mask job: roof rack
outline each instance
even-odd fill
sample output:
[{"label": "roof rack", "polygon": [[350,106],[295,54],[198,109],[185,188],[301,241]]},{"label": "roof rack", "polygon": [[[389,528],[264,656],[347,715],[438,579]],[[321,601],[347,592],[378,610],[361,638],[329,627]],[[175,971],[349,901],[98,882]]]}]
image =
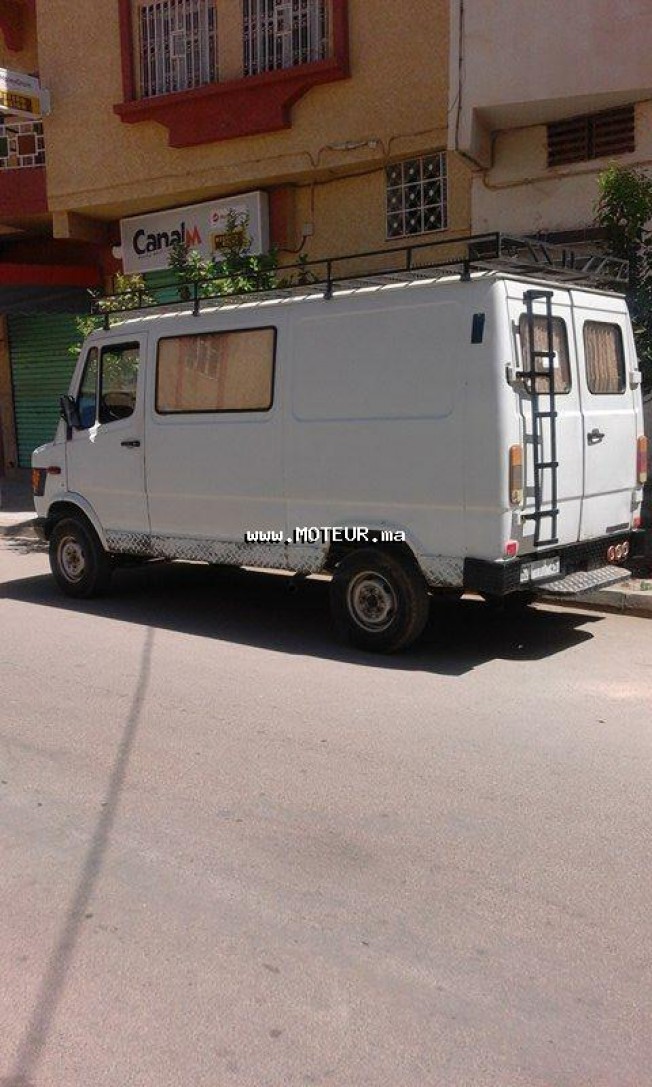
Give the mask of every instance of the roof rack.
[{"label": "roof rack", "polygon": [[171,306],[189,306],[196,316],[203,302],[232,303],[236,300],[258,301],[318,293],[328,300],[339,290],[437,279],[458,274],[462,280],[470,280],[472,273],[509,272],[523,277],[593,285],[624,290],[628,281],[628,262],[594,251],[575,250],[536,238],[493,232],[450,239],[416,243],[398,248],[378,250],[312,260],[252,274],[246,290],[226,290],[227,277],[217,274],[209,284],[183,280],[171,273],[169,279],[145,288],[95,297],[90,312],[103,316],[108,329],[111,316]]}]

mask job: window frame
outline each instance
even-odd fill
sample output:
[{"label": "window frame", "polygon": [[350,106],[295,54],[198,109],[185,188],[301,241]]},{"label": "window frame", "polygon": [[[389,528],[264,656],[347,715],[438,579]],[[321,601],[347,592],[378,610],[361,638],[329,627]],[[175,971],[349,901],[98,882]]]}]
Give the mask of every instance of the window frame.
[{"label": "window frame", "polygon": [[99,393],[99,378],[101,362],[101,350],[98,344],[95,343],[90,345],[86,352],[80,376],[75,395],[75,403],[79,414],[80,410],[80,400],[85,379],[94,354],[96,355],[96,364],[97,368],[95,378],[95,404],[93,421],[89,424],[84,426],[75,427],[76,432],[85,432],[89,430],[98,423]]},{"label": "window frame", "polygon": [[[622,327],[617,322],[600,321],[592,319],[583,321],[582,334],[582,339],[584,354],[584,370],[586,383],[588,391],[592,396],[623,396],[627,390],[627,371],[624,340]],[[604,391],[599,391],[592,388],[589,379],[588,359],[586,331],[589,326],[598,326],[617,330],[617,348],[619,367],[619,373],[621,388]]]},{"label": "window frame", "polygon": [[[278,326],[269,324],[258,326],[248,326],[244,328],[233,328],[184,333],[177,335],[160,336],[156,343],[156,361],[154,383],[154,411],[156,415],[163,418],[184,416],[229,415],[262,415],[269,414],[275,405]],[[272,364],[270,382],[270,402],[266,408],[240,408],[169,410],[163,410],[158,407],[160,360],[160,344],[168,340],[195,339],[201,336],[218,336],[261,331],[273,331],[272,352]]]},{"label": "window frame", "polygon": [[[96,421],[102,427],[108,426],[131,419],[136,412],[140,373],[143,354],[143,344],[138,340],[116,340],[102,343],[99,355],[96,409]],[[110,351],[134,349],[138,350],[138,364],[136,380],[136,395],[133,408],[129,415],[120,418],[104,420],[100,417],[102,402],[105,354]]]},{"label": "window frame", "polygon": [[[531,370],[525,368],[526,356],[525,350],[526,338],[523,333],[522,325],[525,320],[525,329],[527,333],[527,314],[524,310],[519,317],[518,325],[522,370],[525,389],[529,396],[536,395],[548,395],[548,387],[541,389],[536,388],[537,376],[532,380]],[[568,386],[563,389],[557,389],[556,383],[554,389],[554,397],[570,395],[573,390],[573,378],[569,343],[568,326],[565,318],[558,314],[553,314],[552,320],[553,324],[553,344],[554,342],[554,328],[555,322],[560,322],[563,332],[567,370]],[[535,314],[535,319],[546,320],[545,315]]]},{"label": "window frame", "polygon": [[[148,101],[165,98],[171,95],[183,94],[204,88],[213,86],[219,82],[219,48],[218,13],[216,0],[207,0],[206,11],[212,10],[212,50],[209,30],[209,41],[205,43],[206,57],[211,77],[201,82],[189,82],[185,85],[168,89],[145,92],[144,71],[147,65],[144,53],[146,42],[143,33],[143,12],[145,8],[158,7],[160,3],[155,0],[139,0],[132,11],[133,70],[134,89],[137,101]],[[179,31],[172,31],[167,41],[171,76],[174,72],[173,38]],[[197,40],[201,38],[201,26],[202,22],[200,9],[201,0],[194,0],[198,17]],[[186,34],[184,38],[185,60],[192,49]],[[160,41],[157,59],[165,55],[165,39]],[[177,4],[179,0],[162,0],[169,5]],[[153,36],[156,42],[156,30]],[[157,13],[152,16],[157,18]],[[163,13],[158,13],[161,18]]]}]

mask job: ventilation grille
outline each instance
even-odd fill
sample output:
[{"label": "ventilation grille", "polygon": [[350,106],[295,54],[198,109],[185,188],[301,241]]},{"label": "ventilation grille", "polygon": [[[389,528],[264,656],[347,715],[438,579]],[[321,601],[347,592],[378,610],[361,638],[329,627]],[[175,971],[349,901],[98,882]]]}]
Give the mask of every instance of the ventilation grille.
[{"label": "ventilation grille", "polygon": [[628,153],[635,151],[635,121],[634,106],[630,105],[619,109],[573,118],[548,125],[548,166],[550,167]]}]

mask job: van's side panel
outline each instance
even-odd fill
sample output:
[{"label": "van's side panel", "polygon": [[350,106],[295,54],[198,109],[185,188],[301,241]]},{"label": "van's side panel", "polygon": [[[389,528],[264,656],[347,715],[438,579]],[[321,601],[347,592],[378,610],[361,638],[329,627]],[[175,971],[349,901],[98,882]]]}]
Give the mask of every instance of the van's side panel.
[{"label": "van's side panel", "polygon": [[506,381],[505,368],[513,356],[505,287],[502,281],[491,281],[482,286],[476,285],[468,297],[473,310],[484,315],[483,337],[481,344],[472,344],[467,334],[459,347],[467,360],[466,395],[459,425],[463,438],[465,521],[462,544],[464,556],[492,561],[503,558],[505,542],[513,536],[512,513],[508,500],[508,449],[520,441],[519,421],[515,410],[514,397]]},{"label": "van's side panel", "polygon": [[452,557],[461,570],[461,542],[463,538],[463,479],[464,437],[460,423],[464,391],[464,353],[459,346],[470,339],[471,327],[468,309],[460,304],[459,286],[454,292],[421,288],[396,291],[389,289],[335,299],[297,312],[292,331],[292,388],[287,420],[286,451],[286,486],[289,527],[351,525],[400,529],[418,555]]}]

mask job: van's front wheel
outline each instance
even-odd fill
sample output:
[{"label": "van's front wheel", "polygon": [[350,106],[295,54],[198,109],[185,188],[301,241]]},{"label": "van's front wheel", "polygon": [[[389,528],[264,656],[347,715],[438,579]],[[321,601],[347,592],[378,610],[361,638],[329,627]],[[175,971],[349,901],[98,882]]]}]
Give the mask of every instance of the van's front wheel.
[{"label": "van's front wheel", "polygon": [[337,567],[331,585],[331,607],[334,620],[339,632],[355,645],[367,650],[389,653],[405,648],[419,637],[427,622],[429,611],[429,599],[426,584],[418,568],[387,553],[369,549],[350,553]]},{"label": "van's front wheel", "polygon": [[112,569],[110,560],[94,530],[76,518],[65,518],[55,524],[49,541],[49,554],[51,570],[58,585],[66,595],[79,598],[88,598],[99,595],[107,589],[110,581]]}]

